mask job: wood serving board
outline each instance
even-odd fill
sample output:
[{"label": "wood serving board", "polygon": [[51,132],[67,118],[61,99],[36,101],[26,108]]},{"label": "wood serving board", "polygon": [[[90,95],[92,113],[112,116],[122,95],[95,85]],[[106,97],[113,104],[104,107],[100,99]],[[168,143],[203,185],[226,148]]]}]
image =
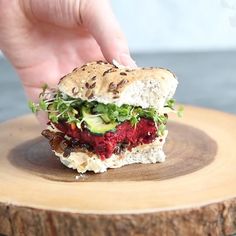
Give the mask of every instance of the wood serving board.
[{"label": "wood serving board", "polygon": [[216,111],[193,107],[185,106],[184,118],[170,117],[168,138],[165,147],[167,158],[166,162],[157,164],[139,164],[127,166],[119,169],[111,169],[102,174],[94,174],[90,173],[81,175],[74,171],[65,167],[58,161],[50,150],[46,140],[40,136],[41,129],[33,115],[25,116],[0,124],[0,233],[7,235],[25,235],[29,236],[45,235],[49,236],[60,235],[164,235],[231,235],[236,232],[236,116]]}]

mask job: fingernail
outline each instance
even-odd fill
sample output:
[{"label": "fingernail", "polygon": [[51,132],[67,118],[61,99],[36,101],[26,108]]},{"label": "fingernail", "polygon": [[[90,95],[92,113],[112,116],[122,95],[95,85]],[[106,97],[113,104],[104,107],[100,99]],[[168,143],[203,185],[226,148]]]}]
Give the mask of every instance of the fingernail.
[{"label": "fingernail", "polygon": [[119,63],[122,65],[132,68],[137,68],[137,66],[135,62],[130,56],[131,55],[129,55],[125,53],[121,53],[119,56]]}]

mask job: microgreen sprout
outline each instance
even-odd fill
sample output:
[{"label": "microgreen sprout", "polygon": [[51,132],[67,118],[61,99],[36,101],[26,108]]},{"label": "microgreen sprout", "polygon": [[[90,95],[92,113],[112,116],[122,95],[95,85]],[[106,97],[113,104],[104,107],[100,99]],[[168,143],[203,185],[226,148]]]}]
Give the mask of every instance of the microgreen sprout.
[{"label": "microgreen sprout", "polygon": [[[168,117],[167,114],[161,114],[157,112],[157,110],[152,107],[148,108],[143,108],[125,104],[121,106],[117,106],[116,104],[105,104],[94,101],[90,102],[76,98],[71,97],[58,90],[49,88],[46,84],[42,87],[42,91],[39,96],[39,102],[35,103],[31,101],[28,102],[29,107],[33,113],[37,113],[39,111],[44,111],[48,113],[48,119],[54,123],[57,123],[62,120],[70,124],[75,124],[80,130],[82,124],[84,121],[83,115],[81,111],[84,106],[88,112],[92,116],[99,116],[106,124],[115,122],[119,124],[125,121],[130,121],[133,126],[136,126],[140,119],[141,118],[145,118],[152,119],[155,123],[157,130],[157,135],[162,136],[165,130]],[[183,111],[183,107],[181,105],[177,111],[175,108],[175,99],[169,99],[164,107],[176,112],[178,116],[182,116]]]}]

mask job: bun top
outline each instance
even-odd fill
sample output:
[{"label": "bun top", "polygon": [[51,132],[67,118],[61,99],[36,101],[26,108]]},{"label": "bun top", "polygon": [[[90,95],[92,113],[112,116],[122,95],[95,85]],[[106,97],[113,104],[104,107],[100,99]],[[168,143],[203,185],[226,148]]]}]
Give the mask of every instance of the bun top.
[{"label": "bun top", "polygon": [[58,85],[59,90],[68,95],[74,98],[79,98],[85,100],[91,101],[95,100],[102,103],[114,103],[119,106],[123,104],[128,104],[145,108],[150,106],[160,110],[164,106],[166,101],[172,97],[176,89],[178,83],[174,74],[167,69],[159,68],[139,68],[135,69],[123,68],[118,68],[115,66],[106,62],[100,61],[88,63],[79,68],[77,68],[67,75],[62,77]]}]

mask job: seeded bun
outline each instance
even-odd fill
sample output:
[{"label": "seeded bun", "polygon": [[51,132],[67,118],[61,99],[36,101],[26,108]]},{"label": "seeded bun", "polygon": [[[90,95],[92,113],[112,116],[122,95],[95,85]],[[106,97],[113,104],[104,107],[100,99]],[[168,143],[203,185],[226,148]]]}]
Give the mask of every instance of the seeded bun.
[{"label": "seeded bun", "polygon": [[[125,165],[137,163],[142,163],[144,164],[161,162],[165,161],[165,155],[162,149],[165,142],[165,139],[167,135],[168,131],[165,131],[164,135],[156,139],[153,143],[140,145],[134,148],[130,151],[127,150],[120,154],[112,154],[112,156],[104,160],[102,160],[95,154],[91,152],[87,151],[79,150],[71,152],[68,156],[64,157],[63,155],[64,153],[61,149],[59,153],[58,148],[57,151],[53,150],[55,154],[65,166],[76,170],[80,173],[84,173],[87,171],[92,171],[96,173],[100,173],[104,172],[109,168],[119,168]],[[52,143],[50,142],[51,146],[53,147]]]},{"label": "seeded bun", "polygon": [[58,86],[59,90],[72,97],[90,101],[95,100],[102,103],[114,103],[119,106],[123,104],[128,104],[145,108],[150,107],[154,107],[158,110],[162,109],[167,100],[171,98],[175,92],[178,82],[174,74],[167,69],[159,68],[139,68],[135,69],[119,68],[112,64],[105,62],[100,61],[88,63],[80,68],[74,69],[71,73],[61,78]]}]

